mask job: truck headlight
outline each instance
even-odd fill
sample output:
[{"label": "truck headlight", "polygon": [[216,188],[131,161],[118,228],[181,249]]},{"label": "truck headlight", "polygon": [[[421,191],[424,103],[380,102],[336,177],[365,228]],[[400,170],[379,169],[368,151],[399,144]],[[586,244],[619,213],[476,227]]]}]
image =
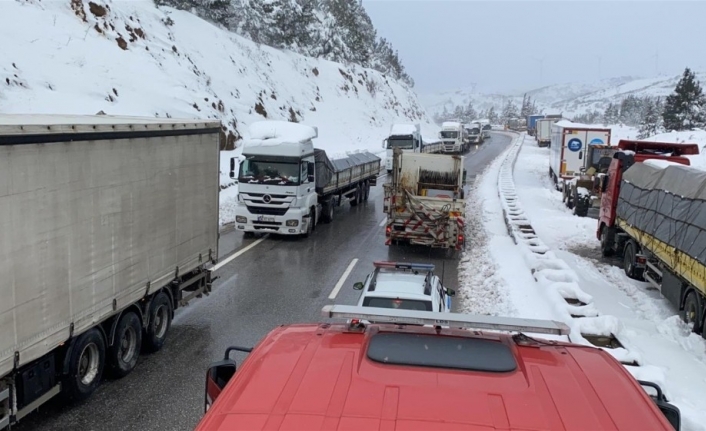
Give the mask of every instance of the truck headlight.
[{"label": "truck headlight", "polygon": [[236,222],[239,223],[247,223],[247,218],[244,216],[236,216]]},{"label": "truck headlight", "polygon": [[294,227],[298,226],[299,222],[298,220],[287,220],[286,222],[286,226],[293,227]]}]

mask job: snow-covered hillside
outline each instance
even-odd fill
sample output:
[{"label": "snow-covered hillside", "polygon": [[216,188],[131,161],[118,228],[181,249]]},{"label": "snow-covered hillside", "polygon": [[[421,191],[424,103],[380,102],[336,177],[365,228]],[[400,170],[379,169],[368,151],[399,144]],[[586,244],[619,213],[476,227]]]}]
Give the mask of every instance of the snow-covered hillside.
[{"label": "snow-covered hillside", "polygon": [[[590,83],[568,83],[552,85],[526,92],[536,103],[539,108],[551,113],[561,113],[568,118],[594,110],[603,112],[609,103],[618,103],[629,95],[641,97],[646,96],[660,96],[665,97],[673,92],[675,87],[681,76],[682,75],[664,76],[650,78],[624,77],[605,79]],[[508,100],[512,100],[517,107],[521,106],[523,94],[487,94],[480,91],[474,86],[436,94],[419,95],[422,101],[431,114],[442,113],[445,107],[450,112],[456,106],[466,106],[471,101],[476,111],[489,109],[492,105],[498,113]],[[700,82],[706,84],[706,72],[695,71],[696,77]]]},{"label": "snow-covered hillside", "polygon": [[421,122],[425,131],[435,135],[437,129],[428,118],[412,90],[376,71],[308,57],[263,46],[221,29],[189,13],[169,8],[155,8],[153,1],[60,0],[54,1],[0,1],[0,40],[7,42],[0,45],[0,113],[20,113],[123,114],[128,115],[219,119],[232,131],[231,141],[247,133],[247,124],[264,119],[290,119],[319,127],[317,146],[335,152],[363,149],[382,150],[381,142],[392,123],[398,121]]}]

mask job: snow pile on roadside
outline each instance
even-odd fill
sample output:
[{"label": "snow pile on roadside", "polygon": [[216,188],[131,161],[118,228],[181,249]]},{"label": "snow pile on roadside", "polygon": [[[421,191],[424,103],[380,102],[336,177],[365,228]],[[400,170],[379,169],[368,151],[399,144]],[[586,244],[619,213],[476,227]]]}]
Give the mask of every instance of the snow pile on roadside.
[{"label": "snow pile on roadside", "polygon": [[519,162],[514,169],[515,198],[523,203],[523,214],[532,221],[533,229],[542,242],[536,242],[556,251],[544,253],[555,257],[551,264],[565,269],[560,273],[549,274],[557,281],[575,283],[583,293],[592,299],[582,302],[593,305],[603,319],[598,328],[591,327],[596,323],[581,317],[581,333],[611,332],[625,349],[606,349],[624,362],[636,361],[636,366],[625,366],[636,378],[653,381],[661,386],[670,400],[681,409],[683,417],[683,430],[706,430],[706,414],[702,407],[706,397],[706,344],[702,338],[690,332],[677,316],[677,312],[657,291],[648,288],[647,284],[629,279],[618,266],[620,262],[602,260],[599,249],[599,243],[595,235],[597,224],[595,219],[576,217],[562,203],[561,194],[553,189],[553,185],[546,173],[548,158],[547,149],[525,144],[520,150]]},{"label": "snow pile on roadside", "polygon": [[[0,46],[0,112],[7,113],[105,114],[157,117],[218,119],[227,127],[231,144],[239,137],[248,138],[247,125],[266,119],[294,121],[318,127],[317,148],[340,153],[363,148],[383,155],[382,142],[393,123],[421,123],[424,132],[435,136],[439,129],[430,119],[410,88],[373,70],[304,56],[260,45],[221,29],[187,12],[165,7],[157,8],[152,1],[65,0],[45,2],[27,0],[22,2],[0,1],[0,40],[9,41]],[[223,187],[229,185],[230,158],[222,157],[221,174]]]},{"label": "snow pile on roadside", "polygon": [[[542,289],[556,313],[572,330],[569,337],[572,342],[587,345],[593,345],[581,334],[589,334],[593,336],[611,336],[620,331],[620,324],[615,317],[600,315],[593,302],[593,298],[581,289],[578,283],[579,279],[576,273],[552,252],[537,235],[518,198],[513,175],[515,164],[525,139],[532,139],[522,132],[514,141],[510,152],[502,162],[498,182],[504,218],[511,236],[524,254],[526,264],[537,283]],[[621,349],[604,349],[621,362],[629,363],[640,359],[627,350]]]},{"label": "snow pile on roadside", "polygon": [[[498,176],[504,162],[509,154],[514,154],[512,146],[500,156],[477,178],[468,202],[466,212],[466,235],[470,243],[461,258],[459,266],[459,295],[464,313],[485,314],[565,321],[563,313],[553,305],[552,300],[535,281],[530,271],[522,271],[517,268],[527,268],[525,253],[516,246],[503,219],[503,209],[498,198]],[[568,340],[566,336],[554,336],[542,334],[540,338]]]}]

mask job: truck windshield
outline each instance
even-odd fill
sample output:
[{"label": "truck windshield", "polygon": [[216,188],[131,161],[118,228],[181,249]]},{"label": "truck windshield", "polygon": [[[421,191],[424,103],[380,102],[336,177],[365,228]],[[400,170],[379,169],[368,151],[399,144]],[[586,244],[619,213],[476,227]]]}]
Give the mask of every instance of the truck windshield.
[{"label": "truck windshield", "polygon": [[432,305],[431,301],[390,298],[372,297],[369,296],[364,299],[363,306],[382,308],[389,308],[411,310],[430,311],[434,311]]},{"label": "truck windshield", "polygon": [[471,135],[476,135],[480,133],[480,129],[478,128],[472,128],[470,132]]},{"label": "truck windshield", "polygon": [[454,139],[458,138],[458,132],[456,131],[442,131],[441,133],[441,137],[444,139]]},{"label": "truck windshield", "polygon": [[243,183],[264,184],[289,185],[299,185],[300,181],[300,164],[298,160],[286,161],[279,159],[255,158],[249,158],[240,163],[239,182]]},{"label": "truck windshield", "polygon": [[399,148],[404,149],[414,149],[414,143],[413,139],[409,138],[388,138],[387,143],[387,149]]}]

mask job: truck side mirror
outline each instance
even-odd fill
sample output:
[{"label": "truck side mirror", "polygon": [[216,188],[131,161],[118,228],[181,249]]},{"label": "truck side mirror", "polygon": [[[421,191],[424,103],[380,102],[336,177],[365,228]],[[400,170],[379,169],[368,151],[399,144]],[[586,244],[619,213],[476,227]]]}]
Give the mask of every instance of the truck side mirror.
[{"label": "truck side mirror", "polygon": [[445,288],[448,296],[453,297],[456,295],[456,291],[453,289],[449,288]]},{"label": "truck side mirror", "polygon": [[362,290],[364,286],[365,285],[361,282],[356,282],[355,284],[354,282],[353,289],[356,290]]},{"label": "truck side mirror", "polygon": [[602,178],[601,190],[603,194],[604,193],[605,193],[607,189],[607,186],[609,181],[609,177],[608,175],[604,175]]},{"label": "truck side mirror", "polygon": [[206,378],[204,408],[204,413],[208,411],[227,384],[236,372],[237,366],[235,361],[231,359],[225,359],[211,364],[207,371]]},{"label": "truck side mirror", "polygon": [[464,167],[463,172],[463,177],[462,179],[464,184],[466,182],[467,176],[467,171]]},{"label": "truck side mirror", "polygon": [[679,408],[669,403],[665,402],[657,402],[658,407],[665,417],[669,423],[673,426],[675,430],[680,431],[681,416]]},{"label": "truck side mirror", "polygon": [[387,146],[387,141],[389,140],[385,139],[382,142],[382,148],[386,148]]},{"label": "truck side mirror", "polygon": [[232,157],[230,160],[230,179],[231,177],[233,179],[238,177],[235,175],[236,157]]}]

